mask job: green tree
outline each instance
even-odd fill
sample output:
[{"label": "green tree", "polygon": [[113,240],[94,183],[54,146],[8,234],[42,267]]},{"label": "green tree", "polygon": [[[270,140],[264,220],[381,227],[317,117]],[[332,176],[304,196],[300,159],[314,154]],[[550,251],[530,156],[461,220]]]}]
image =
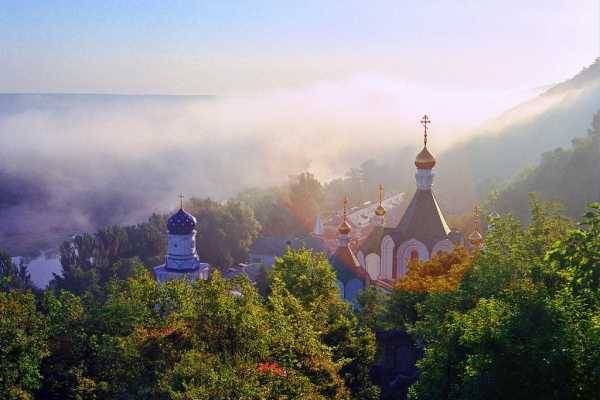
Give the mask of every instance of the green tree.
[{"label": "green tree", "polygon": [[31,399],[35,391],[40,385],[41,378],[40,367],[42,359],[47,355],[46,338],[46,325],[45,318],[37,312],[34,297],[31,292],[13,290],[8,292],[0,292],[0,397],[4,399]]},{"label": "green tree", "polygon": [[13,289],[32,289],[34,286],[32,282],[26,266],[22,260],[17,266],[13,261],[11,257],[6,253],[0,250],[0,291],[7,291]]},{"label": "green tree", "polygon": [[304,228],[305,232],[310,232],[314,225],[315,218],[320,211],[323,203],[323,188],[321,184],[313,174],[305,172],[291,178],[288,190],[288,206],[295,218],[300,221],[301,226]]},{"label": "green tree", "polygon": [[[589,215],[588,229],[567,232],[568,222],[559,216],[555,207],[531,199],[532,223],[523,230],[517,221],[509,217],[497,219],[486,237],[485,247],[477,256],[456,291],[430,294],[416,306],[418,313],[416,321],[409,330],[425,344],[425,356],[418,364],[422,375],[411,390],[411,397],[419,399],[532,399],[597,398],[598,375],[594,367],[597,363],[597,332],[598,308],[588,303],[574,290],[577,279],[570,281],[583,267],[570,261],[568,254],[580,254],[582,260],[593,259],[594,239],[598,235],[594,231],[595,215]],[[567,244],[581,243],[580,252],[569,253]]]},{"label": "green tree", "polygon": [[228,201],[224,203],[220,203],[207,199],[200,199],[192,198],[185,207],[197,218],[197,251],[201,260],[221,268],[226,268],[235,263],[247,261],[250,247],[258,235],[261,228],[251,208],[239,201]]},{"label": "green tree", "polygon": [[272,281],[283,284],[286,290],[300,302],[315,326],[322,327],[322,341],[332,348],[334,360],[342,364],[342,373],[348,387],[351,391],[353,398],[362,399],[373,399],[379,397],[379,389],[372,384],[369,375],[369,369],[374,360],[375,354],[375,341],[373,333],[368,327],[359,325],[358,320],[347,303],[342,300],[339,294],[335,273],[323,253],[315,254],[306,249],[295,251],[290,249],[280,258],[276,260],[271,276]]}]

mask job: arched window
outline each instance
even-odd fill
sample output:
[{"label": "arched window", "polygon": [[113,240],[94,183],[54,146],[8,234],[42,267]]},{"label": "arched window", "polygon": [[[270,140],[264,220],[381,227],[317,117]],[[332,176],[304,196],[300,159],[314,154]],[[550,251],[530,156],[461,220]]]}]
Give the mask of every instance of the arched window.
[{"label": "arched window", "polygon": [[417,249],[415,248],[414,247],[411,251],[410,256],[410,261],[418,261],[419,259],[419,253]]},{"label": "arched window", "polygon": [[425,245],[421,242],[415,239],[410,240],[405,242],[400,245],[397,252],[397,277],[399,278],[404,276],[408,270],[408,266],[410,262],[429,259],[429,254],[427,249]]},{"label": "arched window", "polygon": [[393,257],[394,248],[395,244],[390,236],[386,236],[382,239],[381,246],[381,272],[384,278],[392,279]]}]

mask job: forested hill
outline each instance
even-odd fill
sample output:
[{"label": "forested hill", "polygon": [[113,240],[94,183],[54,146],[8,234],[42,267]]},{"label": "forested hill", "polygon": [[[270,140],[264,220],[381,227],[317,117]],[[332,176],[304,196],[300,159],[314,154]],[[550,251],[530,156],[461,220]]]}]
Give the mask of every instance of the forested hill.
[{"label": "forested hill", "polygon": [[495,206],[499,211],[511,213],[526,221],[528,214],[527,205],[529,192],[536,192],[543,200],[558,201],[563,205],[567,214],[576,219],[583,215],[588,203],[600,201],[600,111],[595,114],[587,133],[574,139],[571,147],[567,149],[560,148],[544,153],[540,164],[534,168],[526,169],[508,185],[500,191],[495,202]]},{"label": "forested hill", "polygon": [[491,188],[503,186],[524,168],[538,164],[543,153],[569,145],[572,139],[585,133],[595,112],[600,108],[600,58],[571,79],[554,86],[535,98],[512,109],[481,127],[472,138],[451,148],[439,157],[436,185],[445,205],[452,211],[462,211],[474,202],[487,196]]}]

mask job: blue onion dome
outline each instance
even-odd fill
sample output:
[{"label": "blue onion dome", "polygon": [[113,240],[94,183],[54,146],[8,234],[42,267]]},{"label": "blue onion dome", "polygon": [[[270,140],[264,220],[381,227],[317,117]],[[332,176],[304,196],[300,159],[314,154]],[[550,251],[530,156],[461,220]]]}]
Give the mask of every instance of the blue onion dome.
[{"label": "blue onion dome", "polygon": [[167,223],[168,233],[178,235],[183,235],[192,233],[195,228],[196,224],[196,219],[194,216],[180,208],[179,210],[168,219]]}]

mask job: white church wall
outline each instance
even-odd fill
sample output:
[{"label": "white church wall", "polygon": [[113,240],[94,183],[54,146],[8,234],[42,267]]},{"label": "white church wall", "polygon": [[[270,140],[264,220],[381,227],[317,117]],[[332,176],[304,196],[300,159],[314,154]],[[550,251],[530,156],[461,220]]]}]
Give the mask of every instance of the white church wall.
[{"label": "white church wall", "polygon": [[195,253],[195,230],[193,233],[185,235],[180,235],[168,234],[168,254],[176,256],[187,256]]},{"label": "white church wall", "polygon": [[366,269],[371,279],[377,280],[381,274],[381,262],[380,257],[377,253],[372,253],[366,256]]},{"label": "white church wall", "polygon": [[384,278],[392,279],[393,259],[393,255],[395,244],[393,240],[390,236],[385,236],[381,242],[381,273]]}]

